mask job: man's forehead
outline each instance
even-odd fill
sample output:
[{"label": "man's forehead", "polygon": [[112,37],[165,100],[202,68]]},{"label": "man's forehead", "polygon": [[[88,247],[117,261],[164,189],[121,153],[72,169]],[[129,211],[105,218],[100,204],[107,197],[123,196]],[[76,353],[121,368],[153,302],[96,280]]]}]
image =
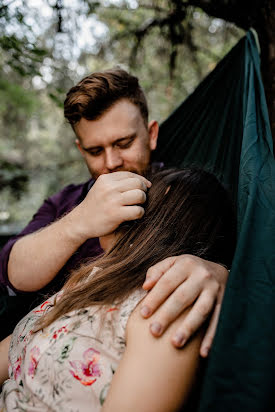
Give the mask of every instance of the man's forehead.
[{"label": "man's forehead", "polygon": [[126,102],[122,101],[117,103],[114,107],[104,114],[97,120],[89,120],[82,118],[75,127],[75,132],[80,141],[84,144],[84,140],[93,145],[99,145],[115,141],[135,134],[137,135],[146,128],[145,127],[143,119],[138,108],[130,102]]},{"label": "man's forehead", "polygon": [[118,127],[100,129],[88,128],[90,127],[84,128],[80,128],[76,129],[76,134],[79,139],[84,145],[95,146],[100,146],[104,145],[111,144],[119,140],[134,137],[138,135],[138,127],[121,127],[121,125]]}]

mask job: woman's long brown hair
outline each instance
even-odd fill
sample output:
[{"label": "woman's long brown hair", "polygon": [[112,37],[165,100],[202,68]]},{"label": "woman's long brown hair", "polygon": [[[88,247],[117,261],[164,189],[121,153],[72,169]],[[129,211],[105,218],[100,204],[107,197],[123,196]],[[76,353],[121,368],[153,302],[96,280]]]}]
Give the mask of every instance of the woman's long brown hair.
[{"label": "woman's long brown hair", "polygon": [[[64,286],[64,293],[49,312],[45,314],[38,325],[39,329],[49,325],[55,320],[73,310],[84,308],[99,304],[103,305],[112,303],[122,300],[135,289],[142,286],[148,269],[153,265],[165,258],[183,254],[190,254],[230,266],[234,253],[236,233],[235,229],[236,225],[232,205],[227,192],[213,175],[202,170],[186,168],[182,170],[175,169],[163,170],[157,173],[151,178],[152,186],[149,190],[145,207],[145,213],[142,219],[122,224],[118,231],[121,235],[113,248],[100,259],[85,264],[73,272]],[[95,266],[101,268],[93,276],[88,277]]]}]

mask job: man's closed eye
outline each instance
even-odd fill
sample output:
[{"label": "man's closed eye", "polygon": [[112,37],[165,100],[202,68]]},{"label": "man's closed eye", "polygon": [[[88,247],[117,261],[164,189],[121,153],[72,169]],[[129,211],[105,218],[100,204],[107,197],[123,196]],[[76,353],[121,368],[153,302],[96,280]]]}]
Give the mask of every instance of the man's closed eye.
[{"label": "man's closed eye", "polygon": [[133,136],[133,137],[121,140],[116,143],[116,146],[121,149],[126,149],[130,147],[133,143],[135,139],[135,136]]},{"label": "man's closed eye", "polygon": [[103,149],[102,148],[98,148],[88,149],[83,148],[84,150],[92,156],[98,156],[102,153]]}]

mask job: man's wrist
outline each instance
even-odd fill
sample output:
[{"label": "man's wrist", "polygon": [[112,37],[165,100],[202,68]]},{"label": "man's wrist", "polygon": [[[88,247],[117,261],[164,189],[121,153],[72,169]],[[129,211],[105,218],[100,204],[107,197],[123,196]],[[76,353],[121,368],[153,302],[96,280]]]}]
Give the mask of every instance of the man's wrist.
[{"label": "man's wrist", "polygon": [[80,218],[80,214],[77,208],[77,207],[67,214],[62,218],[63,233],[65,233],[67,239],[71,242],[72,242],[78,246],[82,244],[88,239],[94,236],[89,236],[83,229],[83,225]]}]

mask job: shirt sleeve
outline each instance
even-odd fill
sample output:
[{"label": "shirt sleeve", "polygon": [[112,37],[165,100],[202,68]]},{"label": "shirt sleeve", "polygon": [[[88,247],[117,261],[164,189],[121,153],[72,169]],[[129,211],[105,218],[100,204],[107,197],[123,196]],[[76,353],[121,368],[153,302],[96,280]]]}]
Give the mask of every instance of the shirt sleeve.
[{"label": "shirt sleeve", "polygon": [[[8,287],[13,291],[21,294],[30,293],[16,290],[9,281],[8,276],[8,263],[11,250],[16,241],[24,236],[35,232],[43,228],[52,223],[69,212],[78,204],[83,200],[94,181],[91,178],[88,182],[79,184],[77,185],[71,184],[62,189],[61,191],[46,199],[27,226],[17,235],[10,239],[0,252],[0,286]],[[64,269],[66,269],[65,273],[68,273],[72,266],[65,265]],[[84,253],[79,258],[91,256]],[[64,273],[62,274],[63,269],[59,272],[64,278]],[[98,249],[97,243],[92,247]],[[58,276],[57,274],[55,281],[58,282]],[[43,292],[50,292],[46,288]],[[86,250],[89,251],[88,245]]]},{"label": "shirt sleeve", "polygon": [[47,199],[39,209],[27,226],[17,235],[11,238],[3,248],[0,253],[0,284],[5,286],[9,286],[12,290],[17,291],[8,280],[8,263],[11,250],[16,241],[26,235],[33,233],[42,228],[53,222],[56,218],[56,208],[55,195],[48,199]]}]

